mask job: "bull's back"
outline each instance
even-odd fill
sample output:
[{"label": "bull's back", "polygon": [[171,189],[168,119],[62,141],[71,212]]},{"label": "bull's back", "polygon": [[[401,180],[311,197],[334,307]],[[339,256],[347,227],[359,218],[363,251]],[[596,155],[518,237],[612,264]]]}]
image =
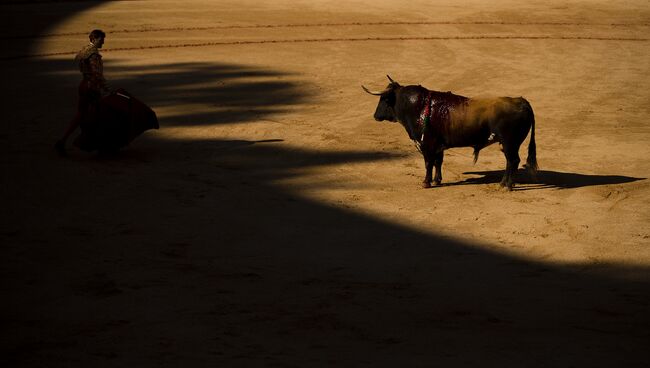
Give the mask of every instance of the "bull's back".
[{"label": "bull's back", "polygon": [[532,120],[532,110],[528,101],[521,97],[496,97],[494,98],[475,98],[468,100],[465,105],[453,111],[450,115],[450,121],[448,143],[449,147],[479,146],[487,141],[492,133],[498,134],[515,134],[520,135],[525,129],[524,138],[530,126],[525,123]]}]

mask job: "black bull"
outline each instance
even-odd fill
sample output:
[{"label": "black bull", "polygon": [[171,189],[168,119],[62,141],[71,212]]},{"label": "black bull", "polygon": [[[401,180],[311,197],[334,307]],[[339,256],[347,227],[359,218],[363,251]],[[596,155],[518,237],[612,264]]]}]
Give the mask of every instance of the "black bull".
[{"label": "black bull", "polygon": [[[426,188],[430,187],[432,181],[439,186],[442,180],[441,168],[445,149],[455,147],[474,147],[474,163],[481,149],[499,141],[507,161],[505,173],[500,184],[512,191],[515,176],[520,162],[519,149],[530,129],[531,133],[526,167],[533,177],[537,170],[534,119],[533,111],[528,101],[521,97],[517,98],[506,97],[473,99],[446,92],[430,91],[418,85],[402,86],[388,77],[391,83],[383,91],[373,92],[363,87],[366,92],[380,97],[374,117],[377,121],[399,122],[404,126],[411,139],[415,141],[425,160],[426,174],[423,184]],[[435,165],[436,172],[432,180],[432,169]]]}]

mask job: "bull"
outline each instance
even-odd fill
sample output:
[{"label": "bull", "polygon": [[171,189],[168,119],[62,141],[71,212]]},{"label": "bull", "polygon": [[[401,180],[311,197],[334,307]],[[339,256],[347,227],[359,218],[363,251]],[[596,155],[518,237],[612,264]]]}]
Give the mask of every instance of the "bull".
[{"label": "bull", "polygon": [[[362,86],[367,93],[380,97],[374,116],[376,121],[399,122],[406,130],[410,138],[424,157],[426,172],[422,187],[429,188],[432,182],[437,186],[442,182],[441,169],[445,150],[454,147],[472,147],[474,151],[474,164],[478,159],[480,150],[490,145],[499,142],[507,163],[500,185],[511,191],[520,162],[519,149],[530,130],[530,139],[525,167],[534,178],[538,168],[536,157],[535,126],[534,112],[528,101],[522,97],[470,98],[447,92],[431,91],[419,85],[402,86],[387,75],[390,83],[383,91],[372,91]],[[435,175],[432,179],[432,168],[435,167]]]}]

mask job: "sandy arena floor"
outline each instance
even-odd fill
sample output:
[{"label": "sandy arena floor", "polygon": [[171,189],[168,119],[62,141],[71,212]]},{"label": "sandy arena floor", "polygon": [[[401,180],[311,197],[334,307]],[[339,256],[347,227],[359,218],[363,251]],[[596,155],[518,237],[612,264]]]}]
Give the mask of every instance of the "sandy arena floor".
[{"label": "sandy arena floor", "polygon": [[[650,363],[650,74],[650,5],[645,1],[356,1],[99,1],[17,2],[0,5],[0,76],[3,82],[2,155],[1,281],[2,367],[165,367],[234,366],[329,367],[336,366],[647,367]],[[523,171],[513,193],[498,187],[506,161],[496,145],[485,149],[474,166],[470,147],[446,151],[441,188],[421,189],[425,163],[400,125],[373,121],[377,98],[363,93],[361,85],[380,90],[387,84],[386,73],[399,82],[470,96],[525,96],[535,109],[539,177],[534,183]],[[79,74],[71,59],[94,27],[107,32],[103,55],[110,86],[124,87],[156,110],[162,129],[147,132],[115,157],[103,158],[71,148],[69,158],[58,158],[52,147],[74,112]],[[528,139],[519,151],[525,161]]]}]

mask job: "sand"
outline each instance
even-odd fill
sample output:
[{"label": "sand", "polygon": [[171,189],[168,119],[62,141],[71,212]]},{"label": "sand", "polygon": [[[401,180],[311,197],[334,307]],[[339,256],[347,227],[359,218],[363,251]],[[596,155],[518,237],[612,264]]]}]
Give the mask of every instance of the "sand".
[{"label": "sand", "polygon": [[[650,127],[650,5],[644,1],[412,1],[404,4],[390,1],[156,1],[22,2],[1,5],[3,105],[2,132],[1,313],[3,366],[91,367],[194,366],[363,366],[640,367],[649,365],[650,317]],[[400,124],[373,121],[377,99],[360,88],[382,89],[389,75],[403,85],[414,84],[468,96],[524,96],[535,109],[539,178],[533,182],[522,169],[513,193],[498,187],[506,161],[496,145],[484,149],[474,166],[470,147],[446,150],[442,186],[423,190],[424,162]],[[162,129],[148,132],[115,156],[99,157],[69,147],[69,158],[58,157],[52,147],[75,111],[79,74],[71,59],[94,27],[106,31],[105,72],[111,86],[125,88],[156,110]],[[528,139],[519,151],[524,162]]]}]

